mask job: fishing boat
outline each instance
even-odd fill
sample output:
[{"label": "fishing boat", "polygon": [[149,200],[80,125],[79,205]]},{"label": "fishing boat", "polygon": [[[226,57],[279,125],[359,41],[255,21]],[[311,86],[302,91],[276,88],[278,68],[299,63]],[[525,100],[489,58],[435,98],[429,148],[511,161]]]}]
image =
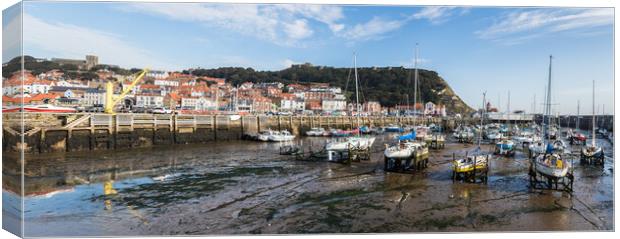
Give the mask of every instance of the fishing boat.
[{"label": "fishing boat", "polygon": [[[328,154],[328,160],[332,161],[334,153],[342,154],[349,151],[353,149],[357,151],[362,150],[368,151],[372,146],[375,140],[375,137],[369,136],[361,136],[359,132],[360,127],[360,114],[358,113],[356,117],[357,128],[353,131],[353,135],[342,139],[329,142],[326,143],[324,147]],[[354,71],[356,95],[356,104],[357,108],[356,112],[361,112],[361,106],[359,102],[358,75],[356,64],[356,55],[354,52],[353,66],[354,64]]]},{"label": "fishing boat", "polygon": [[594,93],[595,93],[594,88],[594,80],[593,83],[593,101],[592,99],[593,104],[592,135],[592,139],[591,144],[587,145],[582,148],[581,153],[580,162],[590,164],[597,164],[604,165],[604,158],[605,160],[604,153],[602,147],[596,145],[596,133],[595,129],[596,121],[596,113],[594,107],[595,102]]},{"label": "fishing boat", "polygon": [[263,141],[265,142],[269,141],[269,137],[276,132],[270,129],[259,132],[257,138],[259,141]]},{"label": "fishing boat", "polygon": [[281,130],[283,131],[272,131],[272,135],[271,133],[268,137],[268,140],[274,142],[278,142],[291,141],[296,137],[290,133],[290,132],[286,130]]},{"label": "fishing boat", "polygon": [[269,129],[260,132],[256,138],[260,141],[268,142],[266,141],[277,142],[290,141],[294,139],[296,137],[293,135],[288,131],[287,130],[279,131]]},{"label": "fishing boat", "polygon": [[319,128],[315,127],[316,128],[311,128],[310,130],[306,131],[306,135],[309,136],[326,136],[330,133],[323,128]]},{"label": "fishing boat", "polygon": [[536,188],[540,187],[541,185],[548,189],[559,189],[557,185],[562,185],[563,189],[570,191],[572,191],[573,180],[572,167],[572,162],[563,158],[562,154],[557,152],[556,148],[559,141],[551,142],[553,134],[546,132],[552,128],[550,113],[551,113],[551,90],[552,86],[551,75],[552,58],[550,55],[549,74],[545,104],[545,112],[543,115],[543,133],[546,137],[546,141],[542,143],[545,148],[544,152],[533,156],[530,160],[529,175],[529,179],[531,187]]}]

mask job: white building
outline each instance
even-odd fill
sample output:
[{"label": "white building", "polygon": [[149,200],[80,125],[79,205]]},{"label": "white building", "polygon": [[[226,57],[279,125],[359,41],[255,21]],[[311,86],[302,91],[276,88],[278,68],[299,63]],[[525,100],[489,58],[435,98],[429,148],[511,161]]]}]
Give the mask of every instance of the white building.
[{"label": "white building", "polygon": [[87,89],[84,94],[81,104],[84,106],[102,105],[105,104],[105,97],[106,93],[105,90],[95,89],[97,88],[93,88],[91,89]]},{"label": "white building", "polygon": [[238,99],[236,106],[237,106],[237,111],[240,112],[253,112],[253,101],[252,99],[244,98],[240,98],[242,99]]},{"label": "white building", "polygon": [[322,110],[326,112],[338,111],[342,111],[346,110],[347,105],[345,100],[339,100],[333,99],[335,100],[323,100],[322,103]]},{"label": "white building", "polygon": [[163,107],[164,97],[158,94],[140,94],[136,95],[136,104],[137,106],[148,107]]},{"label": "white building", "polygon": [[217,103],[204,97],[183,97],[181,100],[181,107],[185,109],[200,110],[216,110],[217,108]]},{"label": "white building", "polygon": [[59,81],[55,82],[55,85],[58,86],[65,87],[82,88],[88,88],[89,86],[89,84],[83,84],[75,82],[65,81],[67,80],[61,80],[63,81]]},{"label": "white building", "polygon": [[163,86],[173,87],[177,87],[179,86],[179,82],[178,80],[166,79],[155,79],[154,81],[154,85]]},{"label": "white building", "polygon": [[151,70],[146,73],[147,78],[148,77],[151,77],[157,79],[163,79],[168,77],[169,76],[168,72],[159,70]]},{"label": "white building", "polygon": [[283,111],[304,111],[305,109],[305,103],[303,100],[299,99],[288,99],[284,98],[280,100],[280,110]]}]

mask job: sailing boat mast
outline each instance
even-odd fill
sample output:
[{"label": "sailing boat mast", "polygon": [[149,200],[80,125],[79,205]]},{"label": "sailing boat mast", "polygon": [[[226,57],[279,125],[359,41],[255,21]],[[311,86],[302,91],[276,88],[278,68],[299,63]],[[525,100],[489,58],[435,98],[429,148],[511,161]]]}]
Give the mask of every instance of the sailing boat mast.
[{"label": "sailing boat mast", "polygon": [[356,66],[356,54],[354,51],[354,69],[355,79],[356,97],[356,107],[357,115],[356,120],[358,131],[360,127],[360,108],[359,101],[358,82],[358,74]]},{"label": "sailing boat mast", "polygon": [[416,123],[416,120],[417,116],[416,112],[417,102],[417,97],[418,77],[418,69],[417,65],[418,59],[418,43],[416,43],[415,53],[414,66],[414,106],[413,110],[414,114],[413,124],[415,127]]},{"label": "sailing boat mast", "polygon": [[593,91],[592,98],[592,109],[593,113],[592,120],[592,146],[595,147],[596,145],[596,137],[595,126],[596,120],[595,103],[595,95],[594,97],[595,89],[595,82],[593,79],[593,84],[592,93]]},{"label": "sailing boat mast", "polygon": [[576,123],[575,127],[576,131],[579,130],[580,125],[579,127],[580,111],[580,102],[578,99],[577,110],[577,116]]},{"label": "sailing boat mast", "polygon": [[480,125],[478,141],[478,146],[480,149],[482,137],[483,123],[484,116],[486,112],[486,106],[485,108],[486,98],[486,90],[483,94],[482,109],[482,113],[480,117]]},{"label": "sailing boat mast", "polygon": [[[550,114],[551,110],[550,107],[551,93],[551,89],[552,69],[552,55],[550,55],[549,58],[549,68],[548,81],[546,97],[546,102],[545,115],[547,115],[547,123],[546,127],[543,127],[543,130],[546,130],[551,124]],[[550,141],[550,135],[548,135],[548,141]]]}]

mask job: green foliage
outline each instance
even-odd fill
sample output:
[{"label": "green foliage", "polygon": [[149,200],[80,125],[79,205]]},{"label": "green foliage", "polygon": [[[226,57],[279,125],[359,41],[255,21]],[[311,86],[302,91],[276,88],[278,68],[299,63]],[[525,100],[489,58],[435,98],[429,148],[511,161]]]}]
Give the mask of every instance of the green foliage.
[{"label": "green foliage", "polygon": [[[185,70],[184,73],[191,73],[198,76],[206,76],[224,78],[233,85],[238,85],[246,81],[257,83],[262,82],[281,82],[286,84],[315,82],[326,83],[340,87],[347,91],[345,95],[350,100],[354,100],[355,82],[350,68],[339,68],[320,66],[313,66],[309,64],[294,65],[290,68],[279,71],[256,71],[252,68],[228,67],[213,69],[205,69]],[[359,84],[361,95],[365,101],[373,100],[378,101],[383,105],[391,106],[399,104],[406,104],[407,95],[409,95],[409,103],[413,105],[414,99],[413,69],[401,67],[374,67],[370,68],[358,68]],[[435,71],[419,70],[419,79],[420,89],[418,93],[418,102],[425,102],[429,101],[446,104],[441,97],[436,93],[449,86]]]}]

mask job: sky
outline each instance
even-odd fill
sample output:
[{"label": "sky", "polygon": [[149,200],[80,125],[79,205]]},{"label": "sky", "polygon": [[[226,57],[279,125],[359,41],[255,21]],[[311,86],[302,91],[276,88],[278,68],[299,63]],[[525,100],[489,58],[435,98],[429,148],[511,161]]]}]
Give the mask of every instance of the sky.
[{"label": "sky", "polygon": [[[549,55],[553,55],[552,92],[554,111],[564,114],[576,114],[579,100],[582,114],[592,113],[592,80],[596,81],[596,107],[599,113],[610,113],[613,109],[614,60],[613,51],[613,8],[540,8],[403,6],[282,4],[274,5],[238,4],[83,2],[24,2],[24,54],[42,58],[58,57],[83,59],[86,54],[98,55],[101,63],[132,67],[168,70],[179,70],[191,68],[250,67],[260,70],[280,70],[295,64],[308,62],[312,64],[351,68],[353,51],[357,53],[357,63],[359,67],[380,66],[398,66],[413,67],[415,44],[419,45],[419,68],[437,71],[466,103],[475,108],[480,106],[483,92],[487,91],[487,100],[507,111],[510,93],[510,109],[541,112],[549,67]],[[14,29],[19,22],[15,19],[3,20],[3,30]],[[11,54],[4,54],[3,63],[11,59]]]}]

